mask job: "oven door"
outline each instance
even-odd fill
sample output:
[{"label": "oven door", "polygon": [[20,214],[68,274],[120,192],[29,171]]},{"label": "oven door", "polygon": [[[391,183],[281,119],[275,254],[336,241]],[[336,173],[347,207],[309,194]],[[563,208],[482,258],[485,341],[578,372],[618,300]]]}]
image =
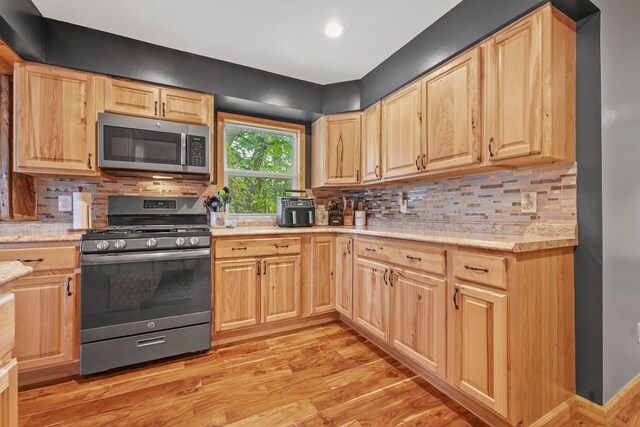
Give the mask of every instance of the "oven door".
[{"label": "oven door", "polygon": [[210,248],[204,249],[129,253],[121,254],[83,254],[81,260],[81,342],[86,343],[101,340],[211,322],[211,267]]}]

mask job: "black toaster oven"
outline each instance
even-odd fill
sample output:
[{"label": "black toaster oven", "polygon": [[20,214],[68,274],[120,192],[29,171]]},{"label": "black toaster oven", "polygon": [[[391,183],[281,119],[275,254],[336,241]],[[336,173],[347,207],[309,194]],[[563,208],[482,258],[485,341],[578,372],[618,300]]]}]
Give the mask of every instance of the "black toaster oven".
[{"label": "black toaster oven", "polygon": [[[306,191],[302,190],[285,190],[283,197],[279,197],[277,201],[276,224],[281,227],[310,227],[314,225],[315,221],[315,209],[314,200],[306,196]],[[292,196],[289,194],[300,194],[301,192],[305,196]]]}]

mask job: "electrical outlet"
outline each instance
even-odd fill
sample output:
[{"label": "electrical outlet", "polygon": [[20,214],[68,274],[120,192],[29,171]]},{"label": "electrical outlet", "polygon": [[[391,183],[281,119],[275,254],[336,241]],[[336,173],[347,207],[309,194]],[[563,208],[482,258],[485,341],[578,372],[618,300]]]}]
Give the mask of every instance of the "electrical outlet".
[{"label": "electrical outlet", "polygon": [[72,197],[67,195],[63,195],[65,196],[58,196],[58,211],[61,212],[68,212],[72,211]]},{"label": "electrical outlet", "polygon": [[537,213],[537,192],[525,192],[521,194],[521,213]]}]

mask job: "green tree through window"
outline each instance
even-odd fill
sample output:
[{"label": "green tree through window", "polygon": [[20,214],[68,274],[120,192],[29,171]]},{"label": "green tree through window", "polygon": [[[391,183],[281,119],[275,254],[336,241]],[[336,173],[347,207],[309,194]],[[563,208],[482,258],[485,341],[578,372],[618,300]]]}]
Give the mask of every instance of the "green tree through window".
[{"label": "green tree through window", "polygon": [[297,180],[297,135],[293,133],[276,131],[270,129],[231,124],[226,124],[224,128],[225,134],[225,185],[229,187],[233,200],[230,209],[231,214],[248,215],[275,215],[277,198],[282,195],[285,189],[290,189]]}]

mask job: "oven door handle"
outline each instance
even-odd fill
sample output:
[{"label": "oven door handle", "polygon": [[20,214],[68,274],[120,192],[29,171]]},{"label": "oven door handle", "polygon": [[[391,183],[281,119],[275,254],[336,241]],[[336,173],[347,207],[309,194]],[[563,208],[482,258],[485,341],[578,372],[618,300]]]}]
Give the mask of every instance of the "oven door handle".
[{"label": "oven door handle", "polygon": [[186,167],[187,163],[187,143],[186,136],[188,136],[184,133],[181,133],[181,165]]},{"label": "oven door handle", "polygon": [[81,258],[81,265],[102,265],[139,262],[152,262],[164,260],[192,259],[199,258],[210,258],[210,249],[206,249],[156,252],[138,253],[104,254],[84,254]]}]

